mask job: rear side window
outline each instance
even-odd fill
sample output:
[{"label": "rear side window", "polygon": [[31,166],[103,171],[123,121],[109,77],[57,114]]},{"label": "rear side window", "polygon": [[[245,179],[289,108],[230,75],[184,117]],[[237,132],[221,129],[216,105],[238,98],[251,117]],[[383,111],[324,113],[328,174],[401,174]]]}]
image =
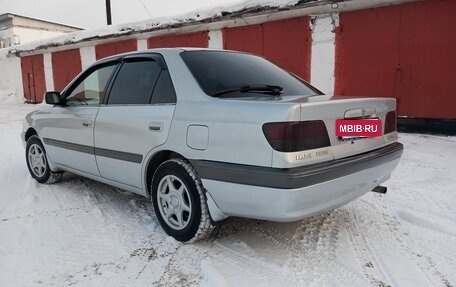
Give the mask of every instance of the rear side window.
[{"label": "rear side window", "polygon": [[176,103],[176,96],[172,81],[169,74],[167,70],[162,70],[160,74],[154,89],[151,101],[151,104],[153,104]]},{"label": "rear side window", "polygon": [[108,100],[108,104],[150,104],[153,89],[162,69],[157,62],[151,59],[139,59],[137,60],[129,60],[128,62],[124,62],[114,81]]}]

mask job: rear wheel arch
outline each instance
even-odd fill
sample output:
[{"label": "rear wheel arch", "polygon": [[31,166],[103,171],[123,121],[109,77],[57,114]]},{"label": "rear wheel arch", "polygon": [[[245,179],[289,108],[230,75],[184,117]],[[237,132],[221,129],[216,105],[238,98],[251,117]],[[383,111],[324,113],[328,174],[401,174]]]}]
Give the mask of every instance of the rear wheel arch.
[{"label": "rear wheel arch", "polygon": [[214,227],[207,204],[204,187],[193,166],[185,158],[172,158],[159,165],[151,183],[152,188],[151,197],[157,219],[165,232],[179,241],[188,242],[192,242],[197,241],[206,237],[210,234]]},{"label": "rear wheel arch", "polygon": [[154,175],[158,167],[164,162],[170,159],[176,158],[177,159],[184,159],[185,161],[185,157],[181,155],[180,154],[170,150],[162,150],[157,152],[152,156],[151,156],[147,164],[147,166],[145,170],[146,190],[148,196],[150,197],[151,193],[151,182]]}]

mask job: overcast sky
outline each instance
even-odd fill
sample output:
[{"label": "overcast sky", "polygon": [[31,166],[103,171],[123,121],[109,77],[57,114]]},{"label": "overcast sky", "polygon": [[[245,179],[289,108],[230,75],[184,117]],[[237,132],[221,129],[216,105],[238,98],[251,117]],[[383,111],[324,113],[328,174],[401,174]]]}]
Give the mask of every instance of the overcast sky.
[{"label": "overcast sky", "polygon": [[[94,28],[106,25],[105,0],[0,0],[0,14],[7,13],[12,13],[41,19],[85,28]],[[229,7],[231,4],[241,2],[238,0],[111,0],[113,24],[117,24],[167,16],[172,16],[212,7],[223,6]]]}]

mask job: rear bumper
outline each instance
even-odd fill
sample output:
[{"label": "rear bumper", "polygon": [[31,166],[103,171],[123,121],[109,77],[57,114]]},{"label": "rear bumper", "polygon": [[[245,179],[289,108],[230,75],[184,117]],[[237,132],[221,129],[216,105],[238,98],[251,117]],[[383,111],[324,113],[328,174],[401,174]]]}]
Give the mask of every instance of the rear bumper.
[{"label": "rear bumper", "polygon": [[362,154],[325,163],[290,169],[280,169],[259,167],[202,161],[192,161],[205,187],[220,211],[227,216],[238,216],[279,221],[293,221],[344,205],[387,180],[398,163],[403,150],[403,144],[395,143],[382,148]]}]

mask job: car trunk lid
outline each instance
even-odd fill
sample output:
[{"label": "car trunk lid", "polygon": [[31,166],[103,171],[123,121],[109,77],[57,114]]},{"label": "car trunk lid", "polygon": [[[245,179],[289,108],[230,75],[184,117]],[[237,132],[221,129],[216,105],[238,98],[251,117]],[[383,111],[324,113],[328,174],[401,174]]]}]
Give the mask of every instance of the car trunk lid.
[{"label": "car trunk lid", "polygon": [[[349,97],[313,96],[315,97],[284,97],[281,102],[293,103],[300,106],[300,115],[299,122],[322,120],[326,127],[330,141],[330,146],[311,150],[295,152],[286,154],[284,153],[275,152],[273,156],[273,166],[280,167],[293,167],[352,156],[380,148],[397,140],[397,133],[394,131],[387,134],[384,133],[386,116],[388,112],[395,111],[396,104],[396,100],[392,98],[371,98]],[[336,135],[336,121],[341,119],[379,119],[382,123],[382,127],[381,136],[373,137],[357,137],[343,138]]]},{"label": "car trunk lid", "polygon": [[386,143],[383,130],[381,136],[377,137],[355,138],[343,138],[336,136],[336,120],[341,119],[379,119],[382,123],[382,127],[384,127],[386,115],[389,111],[395,111],[396,100],[391,98],[367,98],[345,97],[336,97],[321,96],[317,97],[308,97],[300,100],[301,112],[300,121],[319,119],[324,121],[329,135],[334,159],[345,157],[365,152],[384,146]]}]

